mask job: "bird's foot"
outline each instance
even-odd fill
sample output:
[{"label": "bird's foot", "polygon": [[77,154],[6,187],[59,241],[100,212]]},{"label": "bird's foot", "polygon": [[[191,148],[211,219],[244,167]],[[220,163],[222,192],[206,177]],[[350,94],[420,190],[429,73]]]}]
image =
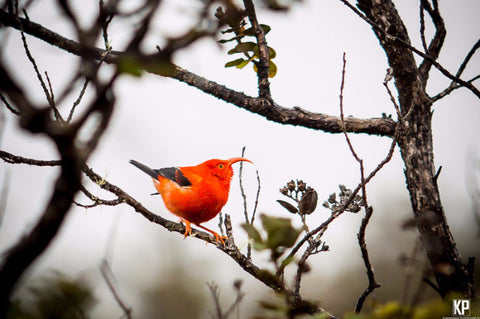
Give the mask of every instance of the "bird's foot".
[{"label": "bird's foot", "polygon": [[191,235],[192,230],[191,225],[191,224],[188,220],[182,219],[181,218],[181,223],[182,221],[185,225],[184,240],[187,236]]},{"label": "bird's foot", "polygon": [[197,224],[195,224],[199,227],[209,232],[213,235],[214,235],[216,243],[219,241],[225,246],[225,241],[223,241],[229,239],[225,236],[222,236],[217,233],[216,232],[209,229],[201,225]]},{"label": "bird's foot", "polygon": [[213,232],[211,233],[215,236],[216,244],[219,240],[223,245],[224,247],[225,245],[225,241],[229,239],[225,236],[222,236],[215,232]]}]

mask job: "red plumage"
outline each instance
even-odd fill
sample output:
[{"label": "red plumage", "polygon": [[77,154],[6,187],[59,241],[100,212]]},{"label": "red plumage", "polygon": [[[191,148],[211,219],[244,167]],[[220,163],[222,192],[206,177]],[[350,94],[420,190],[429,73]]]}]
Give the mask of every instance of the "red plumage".
[{"label": "red plumage", "polygon": [[217,241],[219,240],[224,243],[223,238],[215,232],[199,224],[210,220],[216,216],[227,202],[229,194],[230,184],[233,174],[232,164],[241,161],[251,162],[249,159],[238,157],[227,160],[212,159],[195,166],[182,167],[176,168],[152,169],[136,161],[132,160],[130,162],[153,178],[155,187],[161,196],[168,210],[179,217],[186,225],[185,237],[191,233],[191,229],[190,222],[203,229],[208,231],[214,235]]}]

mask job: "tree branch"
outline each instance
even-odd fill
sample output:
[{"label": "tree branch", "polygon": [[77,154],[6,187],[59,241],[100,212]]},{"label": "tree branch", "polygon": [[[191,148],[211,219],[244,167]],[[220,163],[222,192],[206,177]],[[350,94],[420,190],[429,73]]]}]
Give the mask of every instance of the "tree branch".
[{"label": "tree branch", "polygon": [[[368,205],[366,188],[364,164],[363,163],[363,159],[359,157],[355,150],[347,133],[344,128],[343,132],[347,143],[352,155],[358,163],[359,165],[361,180],[361,187],[363,203],[365,211],[365,215],[361,223],[357,237],[362,256],[365,266],[369,283],[367,287],[359,298],[355,307],[355,312],[359,313],[361,311],[364,302],[370,293],[380,286],[376,281],[372,265],[371,264],[365,238],[366,229],[373,212],[373,208]],[[343,124],[344,118],[343,94],[345,79],[346,60],[344,52],[343,57],[343,63],[340,93],[340,117]],[[393,98],[392,101],[395,101]]]},{"label": "tree branch", "polygon": [[[152,222],[162,226],[168,230],[183,234],[185,229],[183,224],[173,222],[156,215],[143,206],[143,205],[121,189],[102,178],[91,169],[85,166],[83,170],[87,177],[89,178],[101,188],[113,194],[122,199],[122,202],[132,207],[136,211]],[[228,255],[241,267],[248,273],[262,282],[267,286],[278,292],[282,291],[283,287],[276,281],[263,275],[263,271],[252,263],[246,256],[242,254],[234,244],[232,245],[228,244],[224,246],[216,241],[213,236],[205,232],[194,229],[192,229],[192,237],[194,237],[214,245]],[[227,228],[227,234],[231,237]],[[226,222],[228,215],[226,215]]]},{"label": "tree branch", "polygon": [[[397,140],[405,166],[405,175],[413,212],[420,235],[443,298],[454,291],[462,293],[467,299],[474,295],[473,281],[468,270],[462,262],[452,235],[449,228],[440,198],[438,186],[435,180],[435,167],[433,154],[432,113],[431,109],[432,101],[426,94],[422,77],[413,58],[413,52],[423,57],[450,79],[468,88],[480,98],[480,93],[477,88],[453,75],[440,66],[434,59],[411,46],[407,31],[399,14],[391,0],[380,1],[368,0],[358,0],[358,7],[365,13],[365,17],[373,27],[375,33],[387,55],[389,64],[392,68],[399,97],[402,116],[409,114],[408,119],[400,123],[402,133]],[[433,10],[438,10],[435,0]]]},{"label": "tree branch", "polygon": [[[479,38],[469,51],[462,62],[456,74],[456,77],[460,77],[473,56],[480,47],[480,40]],[[457,89],[462,86],[454,81],[452,81],[448,87],[444,90],[432,98],[433,103],[434,102],[446,96],[456,89]],[[480,78],[480,75],[478,75],[467,81],[468,83],[472,83],[476,80]]]},{"label": "tree branch", "polygon": [[[440,52],[444,42],[446,34],[445,24],[443,19],[437,6],[436,5],[433,9],[430,4],[427,0],[421,0],[421,4],[420,9],[423,13],[424,10],[428,12],[434,24],[436,30],[434,36],[431,41],[425,53],[430,58],[428,59],[425,58],[419,67],[419,71],[422,78],[422,82],[424,86],[426,86],[431,68],[433,64],[432,62],[438,58]],[[459,78],[459,75],[455,75],[455,77]],[[423,37],[424,40],[424,34]]]},{"label": "tree branch", "polygon": [[257,64],[258,73],[257,71],[258,81],[259,97],[262,98],[271,99],[270,85],[268,80],[269,70],[269,51],[266,40],[264,31],[260,26],[257,20],[255,9],[254,5],[252,0],[244,0],[245,10],[253,29],[255,30],[255,34],[259,51],[259,61]]},{"label": "tree branch", "polygon": [[[158,61],[164,58],[162,49],[161,55],[144,55],[138,54],[138,60],[147,72],[174,78],[222,100],[264,117],[269,120],[282,124],[301,126],[330,133],[342,133],[341,122],[338,117],[319,113],[310,112],[298,107],[286,108],[264,98],[254,98],[241,92],[235,91],[217,83],[206,79],[193,73],[174,65],[165,72],[165,67],[161,68]],[[93,47],[86,47],[79,43],[65,38],[60,35],[33,22],[20,18],[16,20],[4,11],[0,9],[0,23],[19,29],[21,23],[25,32],[61,49],[76,55],[104,61],[110,64],[120,62],[125,53],[117,51],[108,51]],[[346,130],[353,133],[362,133],[392,137],[395,129],[395,121],[386,118],[359,119],[350,117],[345,120]]]},{"label": "tree branch", "polygon": [[[480,93],[479,89],[474,86],[470,83],[452,74],[433,58],[427,54],[424,53],[419,50],[411,45],[410,42],[403,39],[394,34],[389,33],[388,31],[380,26],[374,21],[370,18],[363,14],[356,8],[346,0],[339,0],[343,3],[348,7],[356,14],[365,21],[371,25],[376,33],[378,38],[382,41],[388,40],[392,45],[392,47],[396,47],[394,43],[399,43],[402,47],[407,49],[423,58],[434,66],[444,75],[451,80],[468,89],[475,95],[480,98]],[[408,57],[402,52],[398,52],[395,54],[399,57]],[[359,5],[361,8],[360,2],[364,3],[367,1],[359,1]],[[387,57],[392,57],[392,55],[387,53]],[[391,66],[398,65],[390,63]],[[392,6],[391,2],[389,1],[389,5]],[[382,45],[385,48],[384,42]]]},{"label": "tree branch", "polygon": [[25,164],[37,166],[60,166],[61,164],[61,160],[37,160],[14,155],[10,153],[0,150],[0,158],[2,158],[6,163],[15,164]]},{"label": "tree branch", "polygon": [[47,249],[57,233],[64,220],[81,185],[81,168],[95,147],[102,133],[108,125],[113,109],[113,98],[109,94],[109,88],[116,76],[106,85],[98,85],[96,97],[87,109],[85,118],[94,112],[99,113],[98,128],[85,144],[87,146],[82,148],[78,145],[76,137],[86,120],[77,121],[68,127],[51,120],[49,108],[39,109],[28,101],[20,88],[0,62],[0,88],[16,105],[19,110],[20,122],[23,127],[33,133],[45,133],[55,144],[60,156],[60,161],[40,161],[30,160],[1,151],[0,155],[6,162],[46,166],[61,166],[60,175],[57,179],[50,199],[40,219],[29,233],[21,238],[5,255],[0,265],[0,316],[5,316],[9,307],[9,300],[24,273],[37,258]]}]

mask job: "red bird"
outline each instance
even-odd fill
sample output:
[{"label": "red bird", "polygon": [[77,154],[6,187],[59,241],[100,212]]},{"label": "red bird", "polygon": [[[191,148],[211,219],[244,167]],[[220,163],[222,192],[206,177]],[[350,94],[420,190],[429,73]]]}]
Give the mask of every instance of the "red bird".
[{"label": "red bird", "polygon": [[196,166],[182,167],[172,167],[157,169],[152,169],[141,163],[134,160],[130,160],[131,165],[132,164],[153,178],[154,186],[161,195],[167,209],[174,214],[181,218],[181,221],[185,223],[186,228],[184,236],[191,234],[191,223],[211,233],[215,236],[216,241],[220,240],[224,244],[223,238],[217,233],[199,224],[210,220],[218,214],[226,203],[228,199],[230,184],[233,174],[232,164],[241,161],[246,161],[252,163],[249,159],[238,157],[227,160],[211,159]]}]

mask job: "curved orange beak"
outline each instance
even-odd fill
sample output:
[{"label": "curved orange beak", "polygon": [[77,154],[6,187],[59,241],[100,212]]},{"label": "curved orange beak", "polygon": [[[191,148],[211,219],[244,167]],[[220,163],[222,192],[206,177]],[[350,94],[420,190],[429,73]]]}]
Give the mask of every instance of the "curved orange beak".
[{"label": "curved orange beak", "polygon": [[249,160],[245,158],[239,157],[235,157],[230,159],[229,159],[227,163],[230,166],[235,163],[241,161],[245,161],[253,164],[254,163]]}]

